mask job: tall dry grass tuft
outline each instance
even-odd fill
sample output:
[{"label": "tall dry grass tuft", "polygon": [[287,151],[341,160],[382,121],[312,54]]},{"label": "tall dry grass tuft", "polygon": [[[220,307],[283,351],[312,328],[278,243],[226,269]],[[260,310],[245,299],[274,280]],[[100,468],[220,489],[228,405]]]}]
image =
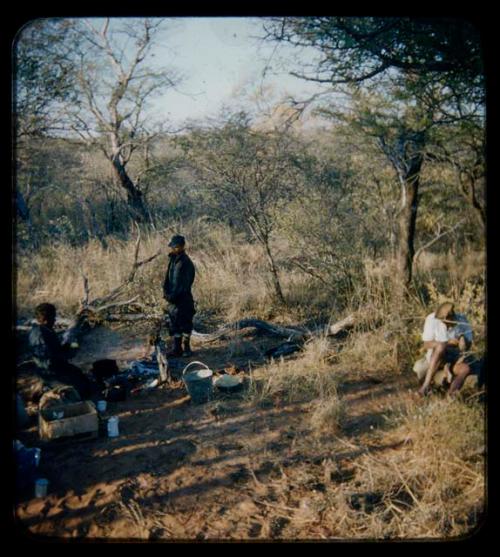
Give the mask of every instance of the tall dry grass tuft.
[{"label": "tall dry grass tuft", "polygon": [[122,501],[119,503],[119,507],[126,519],[132,526],[131,530],[135,532],[134,538],[145,540],[149,539],[150,531],[147,521],[143,513],[140,505],[135,500],[131,500],[126,503]]},{"label": "tall dry grass tuft", "polygon": [[[107,250],[103,248],[99,242],[93,241],[81,247],[73,247],[65,245],[47,246],[39,253],[17,258],[17,307],[19,313],[32,313],[34,306],[43,301],[49,301],[55,304],[61,315],[74,314],[84,296],[83,275],[88,279],[91,300],[105,295],[125,281],[131,270],[134,257],[135,240],[123,241],[109,238]],[[165,264],[165,257],[156,260],[149,266],[139,270],[134,281],[122,295],[133,297],[138,293],[143,304],[150,302],[152,282],[160,285],[160,291],[153,298],[153,303],[161,303],[161,284],[162,268]],[[150,236],[143,239],[139,256],[140,260],[153,254],[161,244],[160,237]]]},{"label": "tall dry grass tuft", "polygon": [[346,372],[355,373],[379,372],[400,373],[409,367],[412,362],[420,344],[420,328],[426,313],[419,299],[411,293],[402,296],[400,286],[397,282],[396,262],[392,259],[378,260],[366,259],[364,263],[364,274],[355,286],[350,309],[345,310],[354,314],[357,325],[336,357],[336,365]]},{"label": "tall dry grass tuft", "polygon": [[344,405],[338,393],[338,378],[329,361],[332,349],[328,337],[321,337],[312,340],[307,343],[304,349],[296,359],[273,361],[252,374],[248,396],[251,402],[258,406],[267,406],[275,404],[313,403],[313,408],[310,414],[310,424],[313,430],[318,433],[327,428],[330,432],[339,430],[345,413]]},{"label": "tall dry grass tuft", "polygon": [[[392,438],[381,441],[406,440],[397,450],[366,454],[354,462],[356,484],[344,486],[331,495],[330,507],[326,517],[333,526],[332,534],[350,538],[454,538],[468,535],[480,523],[485,507],[484,462],[484,407],[479,404],[467,404],[458,400],[435,399],[420,407],[410,404],[396,419],[389,434]],[[343,527],[335,528],[341,522]]]},{"label": "tall dry grass tuft", "polygon": [[[127,241],[109,238],[107,250],[96,240],[81,247],[73,247],[62,244],[44,247],[39,253],[19,256],[16,263],[17,279],[16,289],[18,314],[30,314],[39,302],[48,301],[55,303],[62,315],[75,313],[84,296],[83,275],[88,278],[91,299],[103,296],[125,281],[132,268],[135,245],[135,235]],[[194,286],[194,293],[200,311],[218,312],[222,320],[234,320],[251,313],[264,319],[269,314],[270,294],[265,278],[264,256],[256,246],[231,237],[225,230],[217,227],[197,237],[187,226],[186,236],[195,240],[187,248],[197,267],[197,279]],[[167,244],[171,230],[142,235],[139,260],[145,259],[161,250],[163,254],[137,271],[134,281],[123,294],[123,299],[139,296],[138,305],[153,313],[163,309],[162,285],[168,262],[168,249]]]},{"label": "tall dry grass tuft", "polygon": [[231,245],[232,251],[220,250],[214,250],[210,252],[193,252],[192,256],[197,268],[197,278],[194,289],[194,294],[201,310],[217,312],[228,321],[235,321],[246,315],[251,314],[264,319],[268,318],[273,305],[268,285],[266,281],[266,272],[262,255],[256,246],[249,244],[233,244]]}]

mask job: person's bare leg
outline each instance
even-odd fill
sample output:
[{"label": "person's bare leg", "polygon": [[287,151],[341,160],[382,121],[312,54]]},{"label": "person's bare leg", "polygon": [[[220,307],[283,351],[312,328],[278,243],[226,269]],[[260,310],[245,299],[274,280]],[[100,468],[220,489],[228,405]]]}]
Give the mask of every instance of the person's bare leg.
[{"label": "person's bare leg", "polygon": [[461,388],[467,376],[471,373],[471,369],[469,365],[463,362],[456,363],[453,370],[455,374],[455,376],[450,386],[448,393],[450,396],[454,396]]},{"label": "person's bare leg", "polygon": [[444,354],[446,350],[446,343],[443,342],[438,344],[433,350],[430,362],[429,368],[427,371],[422,387],[417,391],[422,397],[426,394],[428,390],[432,380],[443,359]]}]

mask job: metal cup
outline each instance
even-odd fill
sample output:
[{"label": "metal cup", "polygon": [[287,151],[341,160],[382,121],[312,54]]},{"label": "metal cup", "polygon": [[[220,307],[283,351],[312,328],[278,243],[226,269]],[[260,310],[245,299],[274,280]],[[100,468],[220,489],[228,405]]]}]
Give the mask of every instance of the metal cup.
[{"label": "metal cup", "polygon": [[45,497],[47,494],[49,481],[46,479],[42,478],[35,480],[35,497],[40,498]]},{"label": "metal cup", "polygon": [[113,416],[108,419],[107,425],[108,433],[108,437],[115,437],[119,436],[119,425],[118,427],[119,420],[118,416]]}]

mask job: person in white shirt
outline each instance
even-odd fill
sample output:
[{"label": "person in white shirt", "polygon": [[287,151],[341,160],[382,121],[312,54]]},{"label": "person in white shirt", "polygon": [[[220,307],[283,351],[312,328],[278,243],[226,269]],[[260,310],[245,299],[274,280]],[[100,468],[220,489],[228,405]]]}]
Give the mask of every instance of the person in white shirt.
[{"label": "person in white shirt", "polygon": [[425,321],[422,337],[424,347],[427,351],[424,364],[426,369],[424,382],[418,391],[419,395],[423,396],[427,394],[432,380],[435,374],[442,366],[446,366],[451,374],[451,382],[448,393],[453,396],[462,386],[467,376],[471,373],[471,369],[466,352],[470,349],[473,339],[471,326],[465,316],[456,312],[453,303],[445,302],[439,306],[435,312],[428,315]]}]

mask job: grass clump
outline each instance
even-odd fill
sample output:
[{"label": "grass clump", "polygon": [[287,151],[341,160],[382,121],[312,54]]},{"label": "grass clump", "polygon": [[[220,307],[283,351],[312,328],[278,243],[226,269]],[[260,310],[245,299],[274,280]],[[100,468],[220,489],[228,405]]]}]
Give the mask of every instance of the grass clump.
[{"label": "grass clump", "polygon": [[479,404],[467,404],[461,401],[436,398],[421,406],[410,403],[393,421],[394,428],[385,435],[405,441],[401,447],[379,453],[368,452],[355,462],[356,476],[356,488],[354,492],[351,485],[340,490],[335,497],[335,507],[330,507],[330,521],[338,512],[343,514],[342,537],[422,539],[456,538],[469,535],[480,521],[485,505],[484,466],[484,407]]}]

